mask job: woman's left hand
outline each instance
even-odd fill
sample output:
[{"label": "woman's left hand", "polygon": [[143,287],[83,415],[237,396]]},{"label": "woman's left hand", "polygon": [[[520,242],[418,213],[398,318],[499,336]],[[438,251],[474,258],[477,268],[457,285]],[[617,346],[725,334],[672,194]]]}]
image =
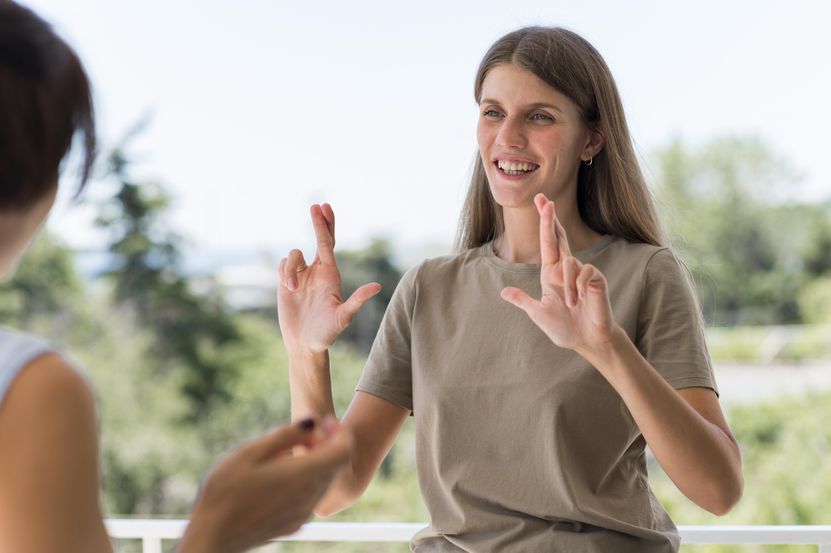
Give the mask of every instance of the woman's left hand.
[{"label": "woman's left hand", "polygon": [[556,218],[554,204],[542,194],[538,194],[534,201],[540,215],[541,279],[542,296],[538,302],[519,288],[507,287],[502,290],[501,297],[526,312],[533,322],[558,346],[574,350],[593,349],[610,341],[615,325],[609,301],[606,279],[598,269],[589,264],[583,264],[572,256],[564,229]]}]

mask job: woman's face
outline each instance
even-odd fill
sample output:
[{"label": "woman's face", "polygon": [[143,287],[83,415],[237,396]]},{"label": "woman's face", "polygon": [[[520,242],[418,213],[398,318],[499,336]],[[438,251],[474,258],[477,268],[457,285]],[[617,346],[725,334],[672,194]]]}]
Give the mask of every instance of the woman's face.
[{"label": "woman's face", "polygon": [[514,65],[497,65],[487,73],[482,86],[477,135],[478,145],[492,194],[496,202],[504,207],[532,207],[534,195],[541,192],[551,199],[564,198],[563,193],[575,188],[580,161],[587,160],[599,151],[603,141],[598,132],[593,133],[583,123],[577,105],[566,96],[552,88],[532,73]]}]

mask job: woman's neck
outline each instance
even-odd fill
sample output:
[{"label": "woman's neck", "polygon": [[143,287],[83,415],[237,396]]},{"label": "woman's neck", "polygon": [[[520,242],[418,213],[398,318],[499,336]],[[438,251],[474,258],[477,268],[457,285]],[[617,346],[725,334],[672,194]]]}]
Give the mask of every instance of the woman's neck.
[{"label": "woman's neck", "polygon": [[[497,256],[512,263],[537,264],[541,262],[540,250],[539,229],[540,218],[536,207],[532,204],[522,208],[503,208],[504,232],[494,240],[494,249]],[[593,230],[584,223],[580,216],[575,202],[571,203],[566,202],[560,203],[555,203],[556,215],[566,232],[570,248],[572,252],[580,251],[588,247],[602,236]]]}]

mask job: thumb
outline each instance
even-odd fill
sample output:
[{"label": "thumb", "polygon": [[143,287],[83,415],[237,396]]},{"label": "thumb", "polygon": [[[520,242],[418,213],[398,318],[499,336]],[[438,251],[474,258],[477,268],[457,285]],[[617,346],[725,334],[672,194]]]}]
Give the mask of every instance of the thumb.
[{"label": "thumb", "polygon": [[342,329],[350,324],[352,320],[364,303],[377,294],[382,288],[380,284],[372,282],[364,285],[355,290],[349,298],[342,304],[338,308],[338,320],[341,321]]},{"label": "thumb", "polygon": [[521,309],[531,316],[532,312],[537,308],[539,302],[531,298],[527,293],[520,289],[513,287],[506,287],[500,292],[500,297],[504,300]]},{"label": "thumb", "polygon": [[264,460],[272,458],[280,453],[302,444],[309,436],[313,425],[303,425],[299,423],[281,426],[262,436],[253,440],[247,446],[257,460]]}]

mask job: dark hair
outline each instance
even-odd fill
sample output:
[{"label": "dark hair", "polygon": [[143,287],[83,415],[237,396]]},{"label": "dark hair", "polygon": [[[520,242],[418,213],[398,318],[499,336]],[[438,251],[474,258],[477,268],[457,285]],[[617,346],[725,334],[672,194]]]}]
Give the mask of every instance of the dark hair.
[{"label": "dark hair", "polygon": [[26,209],[52,191],[57,184],[60,167],[77,133],[83,135],[84,160],[81,166],[79,193],[89,177],[95,153],[96,142],[92,101],[89,81],[77,54],[55,33],[50,25],[30,10],[9,0],[0,0],[0,211]]},{"label": "dark hair", "polygon": [[[604,148],[594,157],[590,166],[580,163],[577,186],[577,202],[580,216],[587,225],[598,233],[619,236],[633,242],[662,245],[661,231],[651,195],[642,176],[626,121],[621,100],[614,80],[603,58],[589,42],[574,32],[559,27],[525,27],[500,37],[487,51],[476,74],[474,93],[477,104],[481,99],[481,90],[488,71],[499,65],[514,65],[530,72],[554,89],[569,97],[579,107],[583,122],[588,128],[599,131],[604,137]],[[499,236],[504,230],[501,208],[491,195],[481,157],[477,152],[470,186],[462,212],[456,246],[460,251],[479,246]]]}]

